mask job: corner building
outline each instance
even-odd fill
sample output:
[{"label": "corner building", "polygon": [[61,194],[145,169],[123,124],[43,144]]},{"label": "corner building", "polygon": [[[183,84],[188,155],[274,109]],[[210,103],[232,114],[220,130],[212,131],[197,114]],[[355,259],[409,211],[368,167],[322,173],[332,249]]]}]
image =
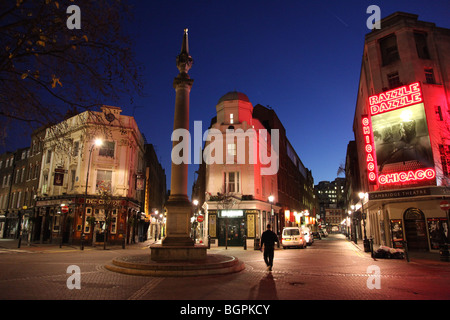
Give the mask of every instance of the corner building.
[{"label": "corner building", "polygon": [[[202,241],[211,240],[211,246],[241,246],[254,247],[269,222],[272,226],[273,231],[280,235],[283,227],[291,225],[291,213],[304,211],[313,212],[313,181],[311,172],[305,168],[287,139],[284,128],[273,110],[259,105],[253,106],[245,94],[238,92],[229,92],[220,98],[216,106],[217,115],[211,121],[205,145],[202,151],[203,161],[197,172],[198,176],[193,187],[193,199],[198,200],[203,216],[199,229]],[[315,221],[315,217],[311,216],[308,221]]]},{"label": "corner building", "polygon": [[[399,248],[403,247],[405,240],[409,250],[439,250],[439,245],[449,240],[448,212],[440,207],[442,201],[449,200],[450,140],[449,86],[450,56],[450,30],[438,27],[434,23],[419,21],[417,15],[397,12],[381,20],[381,29],[375,29],[365,36],[365,40],[353,127],[357,150],[361,190],[353,190],[356,194],[361,192],[365,194],[358,203],[348,203],[358,208],[353,217],[358,230],[365,230],[367,238],[373,237],[376,244]],[[360,231],[360,238],[364,237],[364,231]]]}]

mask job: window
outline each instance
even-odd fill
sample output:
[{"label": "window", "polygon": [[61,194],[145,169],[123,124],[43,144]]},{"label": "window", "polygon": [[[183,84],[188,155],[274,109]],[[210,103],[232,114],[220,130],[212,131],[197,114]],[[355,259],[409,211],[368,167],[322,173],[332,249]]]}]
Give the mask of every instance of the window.
[{"label": "window", "polygon": [[46,163],[49,164],[51,160],[51,150],[48,150],[47,152]]},{"label": "window", "polygon": [[228,155],[232,156],[236,156],[236,144],[232,143],[227,145],[227,149]]},{"label": "window", "polygon": [[112,234],[116,234],[117,230],[117,215],[118,209],[113,209],[112,212],[111,222],[111,226],[110,230]]},{"label": "window", "polygon": [[435,81],[433,68],[425,68],[424,71],[425,73],[426,83],[431,84],[435,84]]},{"label": "window", "polygon": [[98,170],[97,173],[96,190],[99,191],[107,192],[111,192],[112,171],[104,170]]},{"label": "window", "polygon": [[71,176],[70,190],[72,191],[74,189],[76,174],[76,170],[71,170],[71,174],[70,178]]},{"label": "window", "polygon": [[443,121],[443,115],[442,117],[441,107],[439,106],[435,106],[435,110],[436,118],[438,121]]},{"label": "window", "polygon": [[29,166],[28,176],[27,180],[31,180],[32,178],[33,168],[33,164],[30,163]]},{"label": "window", "polygon": [[450,164],[450,149],[449,145],[439,145],[439,149],[442,167],[442,169],[444,176],[448,177],[449,176]]},{"label": "window", "polygon": [[46,173],[43,177],[42,189],[42,193],[45,194],[47,193],[48,181],[48,176]]},{"label": "window", "polygon": [[73,145],[72,155],[73,157],[77,157],[78,156],[79,148],[79,141],[75,141]]},{"label": "window", "polygon": [[382,59],[382,64],[384,65],[388,65],[400,59],[399,56],[395,34],[392,34],[380,40],[380,47]]},{"label": "window", "polygon": [[102,156],[114,158],[114,154],[115,144],[114,142],[106,141],[104,141],[99,151],[99,155]]},{"label": "window", "polygon": [[419,32],[415,32],[414,35],[418,57],[422,59],[430,59],[430,57],[427,44],[427,34],[425,33]]},{"label": "window", "polygon": [[387,75],[388,79],[389,87],[391,89],[396,88],[402,85],[400,81],[398,72],[396,72]]},{"label": "window", "polygon": [[224,172],[224,191],[230,193],[238,193],[240,192],[239,183],[239,172]]},{"label": "window", "polygon": [[40,172],[40,167],[38,162],[36,162],[36,166],[34,168],[35,172],[34,170],[34,178],[32,179],[37,179]]},{"label": "window", "polygon": [[230,115],[230,124],[233,124],[234,122],[234,116],[232,112]]}]

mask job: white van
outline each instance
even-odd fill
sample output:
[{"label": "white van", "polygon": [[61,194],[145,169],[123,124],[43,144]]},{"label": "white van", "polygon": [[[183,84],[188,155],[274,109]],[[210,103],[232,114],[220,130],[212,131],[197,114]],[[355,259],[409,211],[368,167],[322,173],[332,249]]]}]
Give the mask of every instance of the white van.
[{"label": "white van", "polygon": [[299,247],[304,248],[308,245],[299,227],[287,227],[283,229],[282,234],[282,243],[283,249],[287,248],[288,247]]}]

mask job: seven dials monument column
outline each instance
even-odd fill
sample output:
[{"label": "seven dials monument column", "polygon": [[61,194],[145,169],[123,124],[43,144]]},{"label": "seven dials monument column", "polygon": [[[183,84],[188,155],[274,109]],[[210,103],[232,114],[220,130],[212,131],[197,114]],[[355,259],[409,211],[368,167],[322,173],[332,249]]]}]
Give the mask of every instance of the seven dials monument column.
[{"label": "seven dials monument column", "polygon": [[[166,231],[166,235],[161,244],[151,245],[151,259],[155,261],[193,260],[206,259],[206,253],[207,247],[203,245],[195,245],[190,236],[190,220],[193,208],[187,194],[188,178],[188,163],[189,155],[183,153],[190,149],[189,141],[177,140],[175,135],[172,145],[171,186],[171,193],[166,206],[167,212]],[[189,99],[193,81],[187,73],[192,66],[193,60],[189,54],[188,37],[188,29],[184,29],[184,34],[181,51],[177,57],[176,62],[179,73],[175,79],[173,84],[176,94],[175,103],[174,124],[173,128],[174,132],[178,129],[182,129],[189,130]],[[178,157],[177,161],[174,163],[174,157]],[[181,149],[178,144],[183,143]],[[183,160],[180,164],[178,160]]]}]

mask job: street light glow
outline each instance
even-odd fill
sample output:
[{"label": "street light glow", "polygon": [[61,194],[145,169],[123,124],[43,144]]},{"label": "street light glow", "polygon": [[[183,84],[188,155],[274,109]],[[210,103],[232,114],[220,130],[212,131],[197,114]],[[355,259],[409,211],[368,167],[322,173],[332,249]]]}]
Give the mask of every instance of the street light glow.
[{"label": "street light glow", "polygon": [[96,139],[95,140],[95,145],[97,146],[101,146],[103,143],[102,139],[98,138]]}]

